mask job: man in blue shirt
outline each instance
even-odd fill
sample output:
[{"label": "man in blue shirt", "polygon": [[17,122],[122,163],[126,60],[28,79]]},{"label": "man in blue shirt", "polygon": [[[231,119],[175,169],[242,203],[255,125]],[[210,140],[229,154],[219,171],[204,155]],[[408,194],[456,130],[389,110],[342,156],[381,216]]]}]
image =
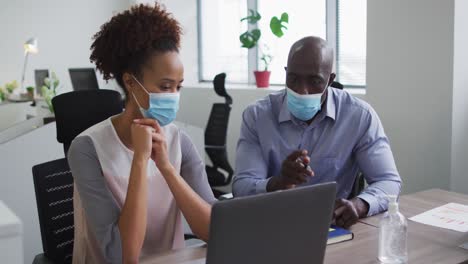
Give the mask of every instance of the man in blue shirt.
[{"label": "man in blue shirt", "polygon": [[[335,77],[333,71],[333,50],[325,40],[315,37],[306,37],[293,44],[289,54],[286,71],[286,89],[269,95],[250,106],[244,111],[240,137],[237,148],[236,166],[233,190],[234,196],[244,196],[292,188],[300,186],[333,181],[337,181],[337,199],[335,204],[334,219],[335,224],[348,228],[360,218],[376,214],[386,210],[388,203],[385,195],[398,195],[401,187],[401,180],[397,170],[388,140],[378,116],[370,105],[344,91],[329,87]],[[358,196],[348,200],[354,182],[359,170],[363,173],[368,184],[367,188]]]}]

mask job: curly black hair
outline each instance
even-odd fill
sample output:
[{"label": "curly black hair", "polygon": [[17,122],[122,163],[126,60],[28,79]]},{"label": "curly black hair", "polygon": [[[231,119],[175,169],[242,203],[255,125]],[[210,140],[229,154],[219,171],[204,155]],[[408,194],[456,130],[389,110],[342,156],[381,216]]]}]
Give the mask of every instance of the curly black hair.
[{"label": "curly black hair", "polygon": [[105,80],[115,78],[117,82],[123,89],[127,96],[122,77],[125,71],[141,77],[142,67],[146,64],[148,59],[156,52],[160,52],[179,51],[182,30],[178,21],[173,18],[172,14],[167,12],[161,5],[156,2],[154,6],[142,4],[131,7],[130,9],[116,15],[109,21],[102,25],[99,31],[93,37],[93,42],[91,46],[91,52],[90,61],[96,64],[97,69],[102,73]]}]

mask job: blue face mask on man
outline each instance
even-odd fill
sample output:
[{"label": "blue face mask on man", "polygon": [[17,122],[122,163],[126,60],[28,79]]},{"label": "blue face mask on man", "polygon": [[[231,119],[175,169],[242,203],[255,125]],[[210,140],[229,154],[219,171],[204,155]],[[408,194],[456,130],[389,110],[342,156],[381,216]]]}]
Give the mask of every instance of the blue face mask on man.
[{"label": "blue face mask on man", "polygon": [[287,87],[287,105],[288,109],[292,115],[299,119],[303,121],[307,121],[313,118],[321,109],[321,103],[322,105],[321,98],[324,93],[302,95],[295,92],[291,89]]},{"label": "blue face mask on man", "polygon": [[149,108],[147,109],[142,108],[138,101],[136,97],[132,92],[132,94],[136,102],[139,107],[140,111],[145,118],[149,118],[157,120],[161,126],[165,126],[172,122],[176,118],[177,112],[179,108],[179,102],[180,96],[179,92],[175,93],[149,93],[143,85],[133,76],[132,76],[135,80],[141,87],[149,96]]}]

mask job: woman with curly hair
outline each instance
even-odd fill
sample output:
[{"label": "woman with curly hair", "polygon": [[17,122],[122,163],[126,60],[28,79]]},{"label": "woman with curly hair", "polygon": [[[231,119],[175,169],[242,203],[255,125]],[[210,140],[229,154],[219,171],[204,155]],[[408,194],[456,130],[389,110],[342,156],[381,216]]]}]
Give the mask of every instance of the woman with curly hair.
[{"label": "woman with curly hair", "polygon": [[75,184],[74,200],[75,234],[73,263],[136,263],[141,256],[184,247],[182,213],[196,235],[203,240],[208,240],[211,204],[216,202],[207,180],[204,164],[189,137],[172,124],[178,110],[179,94],[183,80],[183,66],[178,54],[181,31],[180,24],[157,3],[153,6],[138,5],[115,16],[96,33],[91,48],[91,60],[107,80],[114,78],[126,93],[125,111],[89,128],[74,140],[68,153],[68,158]]}]

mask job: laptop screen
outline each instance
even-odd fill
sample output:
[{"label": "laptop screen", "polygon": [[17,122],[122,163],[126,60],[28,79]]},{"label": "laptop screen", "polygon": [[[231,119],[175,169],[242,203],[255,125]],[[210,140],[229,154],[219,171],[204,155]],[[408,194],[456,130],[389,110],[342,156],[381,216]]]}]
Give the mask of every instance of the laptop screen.
[{"label": "laptop screen", "polygon": [[85,90],[95,90],[99,89],[95,71],[93,68],[83,68],[79,69],[69,69],[70,76],[73,88],[74,91]]}]

